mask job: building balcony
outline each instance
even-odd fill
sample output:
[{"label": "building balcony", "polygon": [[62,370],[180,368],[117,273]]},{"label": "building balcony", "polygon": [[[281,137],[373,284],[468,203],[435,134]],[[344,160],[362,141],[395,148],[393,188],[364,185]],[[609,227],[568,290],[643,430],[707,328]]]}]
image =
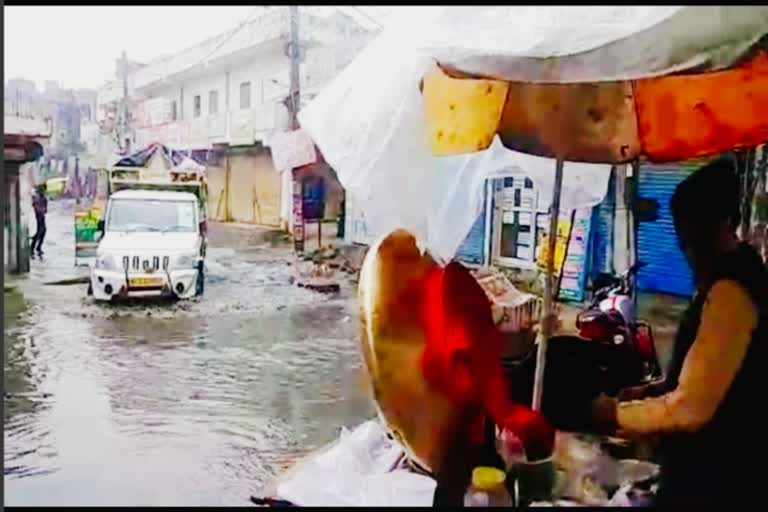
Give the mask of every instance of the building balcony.
[{"label": "building balcony", "polygon": [[181,150],[204,149],[211,148],[214,144],[249,145],[258,142],[268,145],[269,140],[274,133],[288,129],[290,117],[287,110],[281,101],[266,103],[250,109],[240,109],[218,114],[153,126],[136,127],[136,143],[140,148],[153,142],[160,142]]},{"label": "building balcony", "polygon": [[14,135],[25,136],[35,138],[49,138],[52,133],[52,120],[38,117],[24,117],[16,115],[4,115],[4,135]]}]

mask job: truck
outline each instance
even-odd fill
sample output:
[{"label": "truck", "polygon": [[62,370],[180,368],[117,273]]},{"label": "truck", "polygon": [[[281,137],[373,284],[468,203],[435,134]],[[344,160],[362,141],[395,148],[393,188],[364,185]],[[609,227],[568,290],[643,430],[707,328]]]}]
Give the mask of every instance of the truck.
[{"label": "truck", "polygon": [[161,297],[175,299],[191,299],[204,293],[207,220],[206,216],[207,188],[204,171],[188,164],[184,169],[152,169],[132,167],[114,167],[108,170],[108,196],[103,218],[98,223],[98,246],[90,270],[89,294],[97,301],[114,301],[126,298]]}]

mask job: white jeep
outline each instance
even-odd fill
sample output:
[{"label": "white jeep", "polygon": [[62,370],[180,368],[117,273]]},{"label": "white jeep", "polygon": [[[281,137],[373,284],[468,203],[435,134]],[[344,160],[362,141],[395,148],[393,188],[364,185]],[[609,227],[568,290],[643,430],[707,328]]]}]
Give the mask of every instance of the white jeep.
[{"label": "white jeep", "polygon": [[96,258],[91,267],[89,291],[96,300],[105,301],[121,298],[146,297],[165,297],[188,299],[203,293],[204,285],[204,261],[206,246],[204,224],[201,220],[198,199],[193,193],[176,191],[154,190],[129,190],[116,191],[109,198],[104,219],[99,226],[102,236],[98,245]]}]

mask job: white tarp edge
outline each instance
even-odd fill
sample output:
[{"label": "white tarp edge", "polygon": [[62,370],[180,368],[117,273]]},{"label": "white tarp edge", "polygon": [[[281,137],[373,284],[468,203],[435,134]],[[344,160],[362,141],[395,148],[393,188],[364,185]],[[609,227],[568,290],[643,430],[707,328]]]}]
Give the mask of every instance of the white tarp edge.
[{"label": "white tarp edge", "polygon": [[327,450],[306,461],[291,478],[279,484],[277,488],[277,497],[300,506],[384,506],[388,507],[411,506],[431,507],[436,483],[432,478],[403,469],[396,468],[404,452],[398,443],[388,438],[385,430],[378,421],[371,420],[350,431],[343,429],[338,441]]},{"label": "white tarp edge", "polygon": [[624,80],[663,75],[699,66],[712,70],[730,66],[753,44],[768,31],[768,6],[624,6],[450,6],[437,11],[425,29],[414,33],[414,46],[440,61],[468,73],[508,80],[531,82],[571,82]]}]

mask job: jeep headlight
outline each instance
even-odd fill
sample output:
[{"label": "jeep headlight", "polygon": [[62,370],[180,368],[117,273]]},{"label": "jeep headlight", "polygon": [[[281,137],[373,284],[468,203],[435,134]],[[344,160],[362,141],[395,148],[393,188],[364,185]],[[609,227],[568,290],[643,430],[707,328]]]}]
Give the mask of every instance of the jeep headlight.
[{"label": "jeep headlight", "polygon": [[95,268],[105,270],[115,270],[116,266],[114,257],[110,254],[102,254],[97,256],[95,263]]},{"label": "jeep headlight", "polygon": [[182,254],[177,257],[173,268],[182,269],[193,269],[197,267],[198,254],[194,253],[189,253],[185,254]]}]

